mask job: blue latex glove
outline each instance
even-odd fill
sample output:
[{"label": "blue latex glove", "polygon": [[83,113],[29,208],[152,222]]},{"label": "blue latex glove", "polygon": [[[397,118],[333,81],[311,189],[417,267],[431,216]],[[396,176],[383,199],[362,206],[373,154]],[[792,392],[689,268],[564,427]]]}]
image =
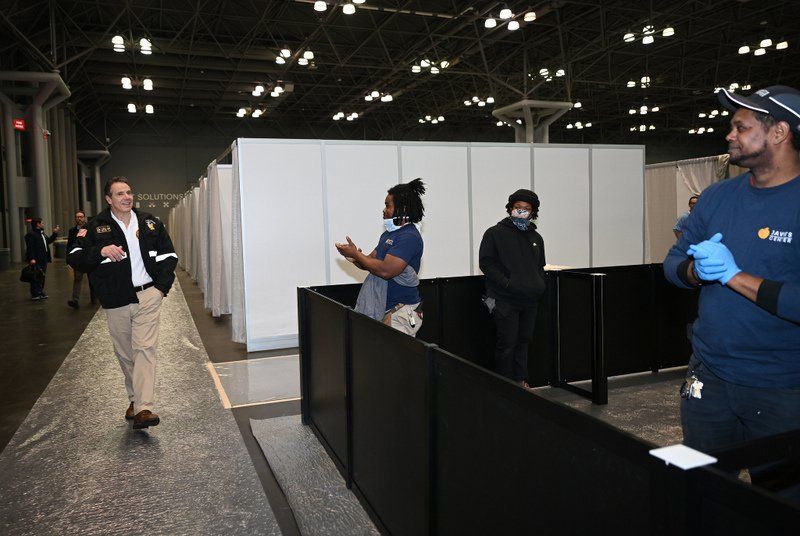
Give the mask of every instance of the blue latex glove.
[{"label": "blue latex glove", "polygon": [[718,281],[725,285],[741,270],[736,264],[732,254],[728,248],[721,242],[722,238],[722,233],[715,233],[710,239],[689,247],[687,254],[693,256],[695,260],[695,270],[700,279],[708,281]]}]

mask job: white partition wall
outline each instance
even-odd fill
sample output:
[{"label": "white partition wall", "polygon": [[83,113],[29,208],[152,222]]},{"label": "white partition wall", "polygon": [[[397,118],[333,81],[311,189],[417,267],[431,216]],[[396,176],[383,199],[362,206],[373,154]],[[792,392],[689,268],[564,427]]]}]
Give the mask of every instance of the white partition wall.
[{"label": "white partition wall", "polygon": [[510,193],[522,188],[530,189],[532,184],[531,146],[527,144],[470,144],[470,166],[473,255],[472,274],[480,273],[478,260],[479,246],[485,231],[506,216],[505,207]]},{"label": "white partition wall", "polygon": [[585,146],[534,146],[534,189],[540,199],[541,204],[538,222],[538,230],[544,239],[547,264],[574,267],[591,267],[591,238],[589,233],[591,218],[590,179],[590,149]]},{"label": "white partition wall", "polygon": [[383,230],[382,223],[382,212],[387,189],[399,181],[398,146],[375,143],[324,142],[323,147],[325,179],[320,175],[319,180],[325,191],[325,211],[328,235],[324,245],[328,272],[323,280],[335,284],[362,282],[367,273],[358,269],[340,255],[334,246],[334,242],[345,242],[347,236],[368,255],[377,244],[377,240]]},{"label": "white partition wall", "polygon": [[641,263],[643,258],[643,174],[644,148],[640,146],[577,146],[508,144],[430,143],[241,139],[234,145],[233,162],[231,233],[231,305],[235,340],[246,340],[249,351],[295,346],[297,342],[296,287],[359,282],[366,276],[339,256],[333,244],[349,236],[364,252],[372,251],[382,231],[381,213],[387,188],[420,176],[426,182],[426,215],[419,229],[426,244],[420,276],[424,278],[478,274],[478,248],[484,231],[506,216],[504,208],[509,194],[520,188],[534,188],[543,204],[538,224],[546,243],[547,262],[553,264],[581,267]]},{"label": "white partition wall", "polygon": [[604,266],[640,264],[644,262],[644,152],[635,147],[605,146],[593,146],[591,175],[592,195],[592,266]]},{"label": "white partition wall", "polygon": [[[296,287],[326,282],[325,233],[323,212],[322,165],[321,143],[312,141],[296,141],[266,144],[263,140],[240,139],[238,145],[241,197],[245,303],[248,350],[291,347],[297,345]],[[354,161],[350,165],[357,166],[360,162]]]},{"label": "white partition wall", "polygon": [[420,227],[425,246],[420,271],[421,277],[430,278],[471,274],[470,255],[470,226],[468,170],[468,148],[463,146],[419,144],[405,144],[400,147],[401,159],[401,182],[408,182],[416,178],[422,178],[427,190],[424,196],[425,216]]}]

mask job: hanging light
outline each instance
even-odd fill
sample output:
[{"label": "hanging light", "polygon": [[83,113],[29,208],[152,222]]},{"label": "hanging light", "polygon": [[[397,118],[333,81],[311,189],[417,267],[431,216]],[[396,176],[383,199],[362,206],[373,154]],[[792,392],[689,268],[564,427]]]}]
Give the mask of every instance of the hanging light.
[{"label": "hanging light", "polygon": [[515,20],[510,20],[507,27],[509,31],[513,31],[518,30],[520,26],[519,22]]},{"label": "hanging light", "polygon": [[388,94],[384,95],[379,99],[383,102],[390,102],[393,100],[393,96],[391,94]]},{"label": "hanging light", "polygon": [[574,128],[572,123],[570,123],[566,125],[567,130],[568,129],[572,129]]},{"label": "hanging light", "polygon": [[656,127],[655,126],[651,124],[648,128],[650,130],[655,130]]},{"label": "hanging light", "polygon": [[420,61],[420,66],[423,68],[429,68],[431,65],[431,61],[428,59],[424,59]]},{"label": "hanging light", "polygon": [[154,109],[153,105],[149,104],[148,103],[145,107],[145,110],[146,114],[152,114],[154,113]]},{"label": "hanging light", "polygon": [[140,52],[145,55],[148,55],[152,53],[152,46],[150,41],[146,38],[141,38],[139,43],[140,45]]},{"label": "hanging light", "polygon": [[298,64],[302,66],[305,66],[309,64],[309,60],[307,58],[303,57],[302,57],[298,59]]},{"label": "hanging light", "polygon": [[437,118],[439,122],[444,122],[445,120],[444,116],[440,116],[442,115],[438,116],[438,118]]},{"label": "hanging light", "polygon": [[635,34],[631,32],[627,32],[629,33],[624,34],[623,39],[624,42],[633,42],[635,39]]},{"label": "hanging light", "polygon": [[277,56],[275,60],[276,63],[281,65],[286,63],[285,59],[281,56]]},{"label": "hanging light", "polygon": [[377,90],[373,90],[372,92],[371,90],[370,96],[374,98],[378,98],[380,95],[380,94]]},{"label": "hanging light", "polygon": [[484,107],[486,104],[486,102],[482,100],[481,100],[476,104],[480,107]]},{"label": "hanging light", "polygon": [[285,47],[280,50],[280,55],[285,58],[289,58],[291,55],[291,50],[288,48]]},{"label": "hanging light", "polygon": [[647,25],[643,27],[642,32],[645,35],[649,35],[653,34],[655,30],[653,25]]},{"label": "hanging light", "polygon": [[772,46],[773,43],[771,39],[770,38],[766,38],[761,41],[759,46],[763,48],[766,48]]},{"label": "hanging light", "polygon": [[143,89],[146,91],[152,91],[153,89],[153,82],[151,79],[147,78],[143,80]]},{"label": "hanging light", "polygon": [[365,0],[353,0],[351,1],[355,4],[361,4],[365,3]]},{"label": "hanging light", "polygon": [[738,50],[738,54],[746,54],[750,52],[750,47],[747,45],[742,45]]},{"label": "hanging light", "polygon": [[257,118],[261,116],[263,112],[259,109],[257,109],[252,112],[252,117]]},{"label": "hanging light", "polygon": [[490,17],[485,20],[484,24],[485,28],[490,29],[496,27],[497,23],[495,19]]},{"label": "hanging light", "polygon": [[303,54],[303,58],[304,58],[308,60],[314,59],[315,56],[313,51],[309,50],[306,50]]},{"label": "hanging light", "polygon": [[709,127],[706,132],[710,132],[708,133],[714,132],[714,128],[713,127]]},{"label": "hanging light", "polygon": [[471,100],[472,100],[473,103],[477,103],[480,100],[478,96],[473,96]]},{"label": "hanging light", "polygon": [[672,36],[676,33],[675,32],[674,28],[670,26],[671,27],[666,27],[662,32],[662,37],[668,37]]},{"label": "hanging light", "polygon": [[691,129],[687,132],[690,134],[695,134],[696,132],[696,130],[695,129]]},{"label": "hanging light", "polygon": [[242,117],[247,114],[245,108],[239,108],[238,112],[237,110],[237,115],[238,117]]},{"label": "hanging light", "polygon": [[635,108],[631,108],[630,110],[629,108],[629,115],[633,115],[637,113],[637,110]]},{"label": "hanging light", "polygon": [[778,43],[775,45],[776,50],[783,50],[788,48],[788,42],[786,41],[782,41]]},{"label": "hanging light", "polygon": [[431,123],[434,124],[438,124],[439,120],[435,118],[431,120]]},{"label": "hanging light", "polygon": [[510,19],[514,16],[512,12],[509,8],[505,8],[500,11],[500,18],[504,20]]},{"label": "hanging light", "polygon": [[565,70],[563,69],[558,69],[555,74],[557,76],[555,77],[560,77],[565,76]]},{"label": "hanging light", "polygon": [[473,103],[469,100],[464,100],[466,101],[463,101],[465,106],[471,106],[472,104]]},{"label": "hanging light", "polygon": [[128,77],[123,77],[122,79],[121,77],[121,82],[123,89],[131,89],[132,87],[131,79]]},{"label": "hanging light", "polygon": [[445,60],[442,60],[440,63],[440,67],[443,69],[445,69],[449,67],[450,65],[449,61]]},{"label": "hanging light", "polygon": [[645,45],[652,44],[654,41],[654,36],[652,35],[645,35],[642,39],[642,43]]},{"label": "hanging light", "polygon": [[[343,13],[347,15],[351,15],[355,13],[356,9],[354,4],[350,3],[347,3],[343,5],[342,9]],[[349,117],[348,115],[348,120],[350,120]]]},{"label": "hanging light", "polygon": [[277,93],[279,92],[273,90],[273,91],[270,92],[270,96],[274,98],[279,97],[280,93]]},{"label": "hanging light", "polygon": [[524,14],[523,20],[526,22],[531,22],[535,21],[537,17],[535,12],[533,11],[529,11]]},{"label": "hanging light", "polygon": [[284,92],[284,88],[282,86],[278,85],[276,85],[274,89],[275,92],[280,94]]},{"label": "hanging light", "polygon": [[112,39],[113,50],[116,52],[124,52],[125,50],[124,41],[123,37],[119,35],[115,35]]},{"label": "hanging light", "polygon": [[592,126],[592,124],[593,123],[589,122],[584,125],[587,128],[591,128]]},{"label": "hanging light", "polygon": [[648,112],[648,107],[645,105],[644,105],[640,107],[639,112],[642,115],[646,115]]},{"label": "hanging light", "polygon": [[697,133],[699,134],[703,134],[705,132],[705,128],[703,127],[701,127],[697,129]]},{"label": "hanging light", "polygon": [[314,4],[314,10],[319,12],[323,12],[327,10],[327,4],[326,2],[321,0],[317,0]]},{"label": "hanging light", "polygon": [[135,104],[133,103],[129,103],[127,106],[127,111],[130,113],[136,113],[137,109]]},{"label": "hanging light", "polygon": [[486,103],[493,104],[495,101],[494,97],[490,96],[486,98]]},{"label": "hanging light", "polygon": [[647,128],[646,125],[640,125],[639,127],[639,131],[643,132],[646,131]]},{"label": "hanging light", "polygon": [[707,114],[704,112],[700,112],[698,115],[699,118],[703,118],[707,117]]},{"label": "hanging light", "polygon": [[259,95],[263,93],[265,90],[264,86],[259,84],[255,86],[254,92],[259,94]]},{"label": "hanging light", "polygon": [[579,101],[574,103],[573,107],[578,109],[582,107],[582,103]]},{"label": "hanging light", "polygon": [[766,49],[764,48],[758,48],[753,52],[755,56],[761,56],[766,54]]},{"label": "hanging light", "polygon": [[420,66],[415,64],[416,65],[413,65],[411,69],[412,73],[419,73],[421,72],[421,68]]},{"label": "hanging light", "polygon": [[365,101],[369,101],[368,102],[373,100],[373,97],[370,95],[366,95],[364,98]]},{"label": "hanging light", "polygon": [[497,121],[495,125],[499,127],[504,125],[503,121]]},{"label": "hanging light", "polygon": [[657,112],[661,109],[657,106],[655,106],[650,109],[651,112]]},{"label": "hanging light", "polygon": [[626,85],[629,88],[635,87],[636,86],[636,82],[632,80],[629,80]]},{"label": "hanging light", "polygon": [[440,71],[438,67],[432,66],[430,69],[431,74],[439,74]]}]

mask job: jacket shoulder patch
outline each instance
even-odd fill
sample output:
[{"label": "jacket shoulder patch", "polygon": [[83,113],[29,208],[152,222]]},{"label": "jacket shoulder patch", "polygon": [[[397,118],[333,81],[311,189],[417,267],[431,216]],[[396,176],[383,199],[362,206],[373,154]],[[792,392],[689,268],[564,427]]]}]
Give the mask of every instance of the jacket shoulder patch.
[{"label": "jacket shoulder patch", "polygon": [[96,232],[99,233],[107,233],[111,232],[111,228],[110,225],[101,225],[96,228]]}]

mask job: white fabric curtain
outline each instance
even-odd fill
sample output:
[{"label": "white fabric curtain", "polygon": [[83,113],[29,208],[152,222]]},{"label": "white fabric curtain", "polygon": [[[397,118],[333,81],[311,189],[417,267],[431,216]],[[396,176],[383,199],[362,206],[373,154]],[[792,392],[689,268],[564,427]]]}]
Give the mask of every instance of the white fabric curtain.
[{"label": "white fabric curtain", "polygon": [[191,232],[191,257],[192,259],[190,275],[195,282],[198,282],[201,261],[200,254],[199,223],[200,197],[199,186],[192,189],[192,207],[191,224],[190,228]]},{"label": "white fabric curtain", "polygon": [[230,264],[230,237],[231,231],[230,222],[231,184],[229,170],[229,166],[224,166],[225,173],[220,173],[220,169],[215,159],[208,167],[209,244],[209,269],[206,300],[206,307],[211,309],[212,316],[217,317],[223,314],[230,314],[229,298]]},{"label": "white fabric curtain", "polygon": [[645,169],[645,263],[658,263],[663,262],[665,255],[676,240],[672,230],[675,223],[676,189],[675,185],[677,169],[675,162],[649,165]]},{"label": "white fabric curtain", "polygon": [[677,163],[678,175],[683,181],[686,186],[694,195],[698,195],[709,186],[727,176],[729,156],[726,154],[721,155],[678,161]]},{"label": "white fabric curtain", "polygon": [[242,243],[242,229],[241,196],[237,146],[235,142],[232,149],[233,176],[232,183],[232,212],[231,235],[231,262],[232,266],[231,281],[231,292],[230,299],[232,319],[232,341],[240,343],[247,343],[246,327],[243,250]]}]

